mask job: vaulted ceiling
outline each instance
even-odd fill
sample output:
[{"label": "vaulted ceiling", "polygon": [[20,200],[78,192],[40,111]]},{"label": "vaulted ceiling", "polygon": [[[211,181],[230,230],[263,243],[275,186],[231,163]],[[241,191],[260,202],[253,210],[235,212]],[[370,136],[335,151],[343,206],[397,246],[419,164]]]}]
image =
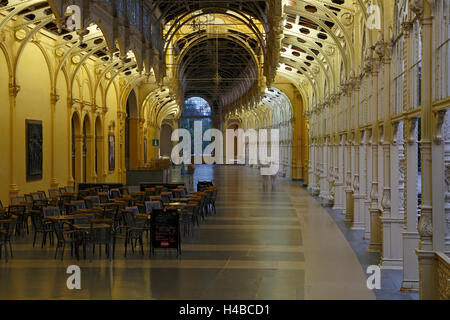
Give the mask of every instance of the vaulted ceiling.
[{"label": "vaulted ceiling", "polygon": [[220,1],[201,0],[193,1],[184,0],[180,1],[158,1],[159,7],[165,27],[164,34],[164,56],[168,71],[172,78],[177,80],[177,93],[185,100],[194,96],[200,96],[207,100],[215,111],[220,111],[231,105],[257,99],[259,87],[265,86],[266,79],[274,78],[278,58],[273,51],[279,52],[279,45],[269,45],[277,42],[275,35],[272,29],[273,24],[269,16],[278,16],[281,22],[281,0],[264,1],[254,0]]},{"label": "vaulted ceiling", "polygon": [[[289,79],[303,94],[312,97],[316,101],[325,99],[339,87],[343,75],[348,76],[355,67],[357,55],[355,51],[355,15],[358,11],[367,20],[367,7],[371,2],[367,0],[294,0],[267,1],[249,0],[224,1],[196,0],[198,1],[178,0],[174,1],[159,1],[159,7],[166,25],[165,35],[166,59],[176,72],[175,78],[179,80],[179,93],[184,99],[194,96],[201,96],[210,102],[214,109],[229,111],[228,105],[247,104],[264,97],[264,89],[273,82],[274,74],[267,69],[275,69],[277,74]],[[222,23],[215,23],[218,18],[222,19]],[[208,21],[212,16],[214,21]]]}]

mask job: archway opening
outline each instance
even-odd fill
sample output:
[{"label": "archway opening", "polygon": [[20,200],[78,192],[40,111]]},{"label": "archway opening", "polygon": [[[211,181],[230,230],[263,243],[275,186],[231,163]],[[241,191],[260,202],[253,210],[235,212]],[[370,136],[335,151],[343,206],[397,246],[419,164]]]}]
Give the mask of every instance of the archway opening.
[{"label": "archway opening", "polygon": [[83,122],[83,126],[82,147],[82,168],[83,178],[82,182],[87,183],[90,178],[91,170],[91,166],[92,164],[90,160],[91,154],[91,149],[90,151],[92,137],[91,136],[91,131],[89,117],[86,115]]},{"label": "archway opening", "polygon": [[138,109],[137,98],[133,89],[128,98],[126,107],[127,117],[125,123],[125,162],[125,166],[127,170],[139,167],[138,158],[138,146],[139,114]]},{"label": "archway opening", "polygon": [[[193,97],[186,100],[184,104],[183,111],[179,123],[179,127],[183,129],[187,129],[191,135],[191,152],[192,156],[203,156],[203,154],[195,154],[195,147],[194,140],[195,136],[194,131],[196,122],[202,126],[202,138],[206,131],[213,128],[212,111],[209,103],[204,99],[200,97]],[[204,141],[202,145],[202,152],[210,142],[206,142]]]},{"label": "archway opening", "polygon": [[80,119],[78,115],[79,114],[74,113],[72,117],[71,123],[72,149],[71,147],[72,159],[72,175],[73,181],[79,181],[81,169],[80,162],[76,160],[79,160],[81,157],[81,151],[80,147],[78,143],[81,132],[80,127]]},{"label": "archway opening", "polygon": [[101,181],[102,180],[103,170],[103,135],[102,130],[101,121],[100,117],[97,117],[95,125],[95,171],[97,178],[97,182]]}]

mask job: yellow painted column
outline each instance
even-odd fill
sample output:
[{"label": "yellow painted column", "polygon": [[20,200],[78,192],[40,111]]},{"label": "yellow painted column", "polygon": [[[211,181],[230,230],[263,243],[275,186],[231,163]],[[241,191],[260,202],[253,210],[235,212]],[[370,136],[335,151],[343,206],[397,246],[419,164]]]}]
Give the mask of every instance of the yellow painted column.
[{"label": "yellow painted column", "polygon": [[103,135],[99,136],[96,136],[97,150],[97,159],[93,161],[97,161],[97,174],[96,181],[97,183],[104,182],[104,146],[105,140]]},{"label": "yellow painted column", "polygon": [[433,115],[432,106],[433,62],[433,18],[432,13],[427,1],[423,1],[423,8],[415,8],[422,27],[421,33],[422,45],[422,106],[421,121],[422,119],[420,148],[422,156],[422,195],[421,214],[418,227],[420,238],[419,247],[416,251],[418,256],[419,266],[419,293],[420,299],[437,299],[437,288],[435,278],[436,276],[435,255],[433,251],[433,205],[432,201],[433,197],[433,192],[440,192],[433,189],[432,164]]},{"label": "yellow painted column", "polygon": [[83,136],[79,134],[75,135],[74,139],[75,149],[75,173],[74,182],[77,183],[81,183],[83,180],[83,174],[82,170],[83,166],[83,158],[82,154],[83,150]]},{"label": "yellow painted column", "polygon": [[118,129],[118,133],[116,133],[116,137],[117,142],[116,143],[116,147],[119,151],[119,163],[118,168],[119,182],[124,183],[126,183],[127,173],[127,169],[125,165],[125,144],[129,142],[125,140],[125,123],[127,115],[125,112],[119,112],[118,115],[119,126]]},{"label": "yellow painted column", "polygon": [[86,164],[85,168],[86,172],[85,177],[86,175],[86,183],[94,182],[96,178],[95,179],[94,164],[94,148],[93,137],[92,135],[88,135],[84,138],[86,138]]},{"label": "yellow painted column", "polygon": [[20,90],[20,85],[19,87],[14,79],[13,82],[9,84],[10,120],[10,151],[9,149],[10,155],[10,197],[16,197],[19,193],[19,189],[16,183],[16,178],[15,169],[16,171],[15,162],[16,164],[15,157],[15,152],[16,140],[14,132],[15,128],[16,102],[16,97]]},{"label": "yellow painted column", "polygon": [[138,167],[140,168],[144,167],[144,128],[145,120],[143,119],[139,119],[139,127],[138,140],[137,145],[138,143]]},{"label": "yellow painted column", "polygon": [[55,113],[56,103],[58,102],[59,98],[57,94],[55,89],[53,89],[51,95],[51,107],[50,114],[51,118],[50,122],[51,128],[51,135],[50,140],[51,148],[51,177],[50,186],[52,189],[56,189],[58,187],[58,183],[56,178],[55,157],[56,157],[55,152]]}]

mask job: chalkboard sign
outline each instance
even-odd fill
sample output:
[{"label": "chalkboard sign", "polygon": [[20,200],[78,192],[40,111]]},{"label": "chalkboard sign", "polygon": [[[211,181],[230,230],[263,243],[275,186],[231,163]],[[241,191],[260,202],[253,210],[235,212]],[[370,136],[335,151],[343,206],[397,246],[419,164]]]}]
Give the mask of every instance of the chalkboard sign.
[{"label": "chalkboard sign", "polygon": [[181,238],[180,231],[179,214],[176,209],[163,209],[161,210],[153,210],[151,216],[151,232],[152,242],[151,246],[152,250],[152,254],[154,254],[154,249],[177,249],[177,257],[181,252]]}]

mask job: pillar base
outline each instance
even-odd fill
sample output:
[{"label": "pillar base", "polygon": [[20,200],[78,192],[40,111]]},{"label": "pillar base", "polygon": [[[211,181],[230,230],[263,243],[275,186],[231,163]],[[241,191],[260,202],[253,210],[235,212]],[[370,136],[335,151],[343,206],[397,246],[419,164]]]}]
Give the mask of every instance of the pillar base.
[{"label": "pillar base", "polygon": [[403,270],[403,259],[390,259],[382,258],[381,261],[381,269],[388,270]]},{"label": "pillar base", "polygon": [[419,281],[418,260],[415,251],[418,248],[419,244],[420,237],[417,231],[405,231],[402,232],[403,246],[403,276],[402,287],[401,291],[419,292]]},{"label": "pillar base", "polygon": [[439,299],[438,295],[437,280],[436,263],[435,252],[426,250],[415,249],[418,258],[419,268],[419,298],[422,300],[437,300]]},{"label": "pillar base", "polygon": [[382,239],[379,221],[380,210],[378,208],[372,207],[370,210],[370,231],[371,229],[370,236],[370,243],[367,252],[372,252],[381,253],[382,249]]},{"label": "pillar base", "polygon": [[402,285],[400,289],[401,292],[419,292],[419,281],[417,280],[404,280],[403,282],[402,280]]},{"label": "pillar base", "polygon": [[58,189],[59,185],[59,184],[55,178],[53,178],[52,180],[51,178],[51,182],[50,185],[51,189]]},{"label": "pillar base", "polygon": [[18,196],[20,191],[17,185],[16,184],[12,184],[11,186],[10,184],[10,190],[9,192],[10,198],[15,197],[17,197]]},{"label": "pillar base", "polygon": [[331,200],[331,196],[329,192],[330,191],[322,191],[324,192],[320,192],[319,198],[320,198],[323,205],[325,206],[329,206],[329,204]]},{"label": "pillar base", "polygon": [[353,196],[353,190],[346,190],[346,215],[344,219],[345,222],[353,222],[353,218],[354,210],[353,212],[354,207]]},{"label": "pillar base", "polygon": [[316,186],[317,187],[313,187],[312,190],[313,197],[314,196],[318,196],[320,193],[320,188]]},{"label": "pillar base", "polygon": [[354,194],[353,197],[353,224],[351,228],[353,230],[365,230],[365,226],[363,216],[361,210],[363,206],[363,201],[366,197],[362,194]]},{"label": "pillar base", "polygon": [[403,269],[403,262],[402,239],[402,233],[404,222],[403,217],[399,216],[393,216],[386,210],[380,218],[383,239],[382,240],[384,244],[383,251],[382,268],[388,269],[399,270]]},{"label": "pillar base", "polygon": [[335,185],[335,193],[333,210],[343,210],[345,209],[344,202],[344,195],[343,184],[338,183],[336,184]]}]

